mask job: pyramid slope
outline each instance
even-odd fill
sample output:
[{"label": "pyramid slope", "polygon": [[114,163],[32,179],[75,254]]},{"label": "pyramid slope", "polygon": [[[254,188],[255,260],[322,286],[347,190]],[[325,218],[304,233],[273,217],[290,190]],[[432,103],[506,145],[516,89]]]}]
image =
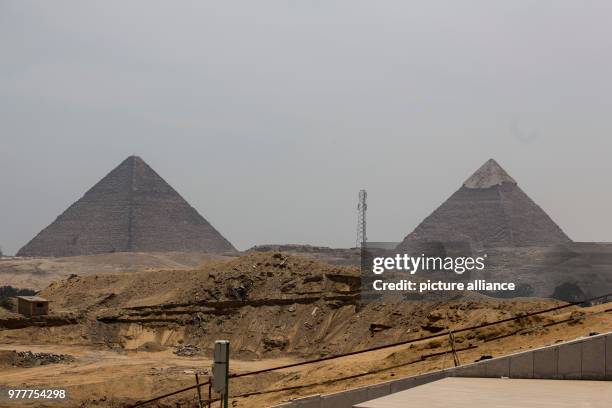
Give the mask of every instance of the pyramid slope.
[{"label": "pyramid slope", "polygon": [[218,252],[235,251],[234,247],[166,182],[138,156],[130,156],[95,185],[73,204],[50,225],[42,231],[18,252],[17,256],[69,256],[116,252],[193,251]]},{"label": "pyramid slope", "polygon": [[429,216],[422,221],[404,240],[400,246],[406,248],[417,242],[437,241],[446,242],[469,242],[474,248],[512,246],[551,245],[572,242],[569,238],[547,214],[522,191],[515,181],[494,160],[490,160],[478,170],[449,198]]}]

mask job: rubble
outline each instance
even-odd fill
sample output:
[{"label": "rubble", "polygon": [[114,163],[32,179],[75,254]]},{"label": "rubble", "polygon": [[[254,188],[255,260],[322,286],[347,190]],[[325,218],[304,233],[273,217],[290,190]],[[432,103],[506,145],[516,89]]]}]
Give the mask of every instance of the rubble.
[{"label": "rubble", "polygon": [[29,351],[6,351],[2,352],[2,358],[0,358],[0,363],[5,366],[24,367],[32,367],[50,364],[62,363],[75,361],[74,357],[70,355],[49,353],[45,353],[43,352],[37,353]]},{"label": "rubble", "polygon": [[203,354],[203,350],[201,350],[198,346],[186,344],[188,345],[179,345],[175,347],[174,354],[180,356],[186,357],[190,357],[199,355]]}]

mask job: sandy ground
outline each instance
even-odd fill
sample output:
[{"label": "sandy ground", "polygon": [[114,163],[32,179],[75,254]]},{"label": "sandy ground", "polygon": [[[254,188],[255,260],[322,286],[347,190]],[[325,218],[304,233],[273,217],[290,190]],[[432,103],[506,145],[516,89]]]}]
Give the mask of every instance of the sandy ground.
[{"label": "sandy ground", "polygon": [[52,258],[46,257],[35,258],[31,257],[0,257],[0,285],[8,285],[18,288],[41,290],[52,282],[63,279],[74,273],[84,276],[96,274],[114,274],[163,268],[182,269],[189,269],[214,259],[232,259],[221,255],[195,252],[135,253],[116,253],[82,256]]},{"label": "sandy ground", "polygon": [[[71,355],[77,358],[75,362],[27,368],[4,368],[0,372],[0,385],[16,387],[67,388],[71,398],[60,406],[89,407],[118,407],[195,384],[195,369],[204,375],[211,363],[210,359],[202,357],[180,357],[173,354],[170,349],[158,352],[131,351],[121,352],[80,345],[5,344],[0,344],[0,350],[26,350]],[[234,396],[247,393],[255,393],[246,397],[232,398],[232,407],[263,407],[300,396],[337,391],[452,366],[452,356],[448,354],[422,360],[420,356],[449,350],[447,342],[443,339],[418,342],[411,346],[405,345],[262,375],[231,380],[231,389]],[[607,304],[584,309],[588,317],[573,323],[563,323],[502,339],[483,342],[476,337],[463,339],[463,348],[468,341],[478,348],[458,353],[462,363],[471,363],[483,355],[501,356],[508,353],[589,335],[593,332],[604,332],[612,330],[612,313],[606,311],[611,307]],[[232,360],[231,368],[233,374],[286,364],[297,360],[290,358],[277,358],[252,361]],[[152,405],[157,406],[194,406],[197,394],[192,390]],[[558,321],[569,317],[571,312],[555,316]],[[280,392],[273,391],[288,387],[293,389]],[[207,396],[207,387],[203,391]]]},{"label": "sandy ground", "polygon": [[[0,350],[28,351],[72,355],[76,361],[69,363],[52,364],[29,368],[3,367],[0,373],[0,386],[7,387],[48,388],[67,389],[70,399],[61,406],[79,406],[84,402],[117,399],[131,401],[148,398],[173,389],[195,384],[195,373],[198,372],[205,381],[211,365],[211,359],[202,357],[180,357],[167,350],[156,352],[134,351],[120,353],[88,346],[70,345],[0,344]],[[249,361],[232,360],[232,372],[238,373],[257,370],[272,366],[293,363],[293,359],[282,358],[276,359]],[[202,392],[208,392],[206,387]]]},{"label": "sandy ground", "polygon": [[[22,319],[7,313],[1,316],[0,349],[72,355],[75,361],[27,368],[16,368],[7,359],[0,368],[0,387],[39,388],[66,388],[70,398],[60,403],[22,402],[8,406],[114,407],[120,408],[195,384],[195,371],[205,381],[211,362],[207,357],[182,357],[172,354],[173,347],[186,344],[209,351],[215,339],[229,339],[233,347],[231,373],[243,373],[325,355],[333,355],[431,335],[450,327],[454,329],[519,316],[523,313],[558,306],[564,302],[536,298],[494,299],[469,292],[453,300],[358,304],[359,272],[357,268],[325,264],[314,259],[279,254],[250,253],[238,258],[214,260],[196,269],[150,270],[116,274],[84,274],[52,283],[41,293],[53,304],[50,319],[26,320],[27,326],[18,326],[13,319]],[[330,393],[452,366],[453,362],[447,338],[443,337],[269,373],[232,379],[230,386],[232,408],[262,408],[305,395]],[[456,335],[459,352],[461,363],[470,363],[486,355],[497,357],[517,351],[612,330],[612,304],[584,308],[572,307],[542,316],[535,316]],[[191,390],[149,405],[153,407],[195,407],[197,393]],[[76,316],[75,320],[50,324],[63,313]],[[130,264],[131,260],[113,258],[113,262]],[[144,344],[154,344],[150,351],[141,351]]]}]

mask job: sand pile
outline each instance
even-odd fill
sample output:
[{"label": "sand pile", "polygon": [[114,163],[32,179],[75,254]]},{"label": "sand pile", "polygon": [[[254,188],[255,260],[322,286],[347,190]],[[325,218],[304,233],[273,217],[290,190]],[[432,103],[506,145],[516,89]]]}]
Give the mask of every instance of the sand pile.
[{"label": "sand pile", "polygon": [[[54,307],[69,311],[82,311],[84,318],[82,329],[88,341],[106,344],[112,348],[136,349],[144,343],[154,341],[164,346],[190,345],[208,354],[215,339],[223,338],[231,341],[235,352],[243,358],[255,358],[293,354],[305,356],[334,354],[430,334],[458,324],[476,324],[484,321],[507,317],[522,311],[548,307],[559,302],[540,300],[497,300],[473,293],[454,301],[460,305],[450,308],[448,301],[390,302],[360,303],[360,276],[358,268],[326,264],[313,259],[278,252],[270,253],[253,252],[230,260],[210,262],[197,269],[185,271],[166,270],[117,275],[74,277],[52,285],[41,293],[53,302]],[[188,355],[192,351],[188,346],[181,346]]]}]

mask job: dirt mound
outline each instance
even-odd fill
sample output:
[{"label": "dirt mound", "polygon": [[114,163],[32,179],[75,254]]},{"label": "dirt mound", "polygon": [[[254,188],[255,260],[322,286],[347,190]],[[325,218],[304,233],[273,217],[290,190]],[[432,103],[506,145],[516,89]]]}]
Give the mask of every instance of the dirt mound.
[{"label": "dirt mound", "polygon": [[137,351],[152,352],[158,352],[166,350],[166,347],[161,345],[156,342],[150,341],[144,343],[137,348]]},{"label": "dirt mound", "polygon": [[281,252],[289,254],[298,254],[305,257],[310,257],[330,264],[349,265],[360,265],[361,260],[359,248],[334,248],[319,246],[296,244],[269,244],[265,245],[258,245],[249,249],[249,251],[262,252]]},{"label": "dirt mound", "polygon": [[279,253],[249,253],[241,257],[220,261],[212,261],[199,268],[190,270],[161,270],[119,275],[74,276],[59,282],[52,283],[49,287],[42,291],[41,295],[53,301],[56,309],[123,308],[139,308],[163,305],[184,305],[211,302],[257,301],[262,302],[280,297],[284,298],[307,297],[313,294],[332,293],[354,293],[359,287],[359,270],[355,267],[343,267],[331,265],[307,258]]},{"label": "dirt mound", "polygon": [[[0,382],[12,385],[37,381],[41,384],[67,387],[75,406],[126,406],[150,397],[193,385],[195,371],[203,375],[210,364],[211,348],[216,339],[228,339],[232,346],[232,372],[236,373],[291,363],[301,359],[365,349],[411,339],[416,343],[253,377],[235,378],[231,386],[233,394],[252,393],[249,398],[233,398],[232,405],[241,408],[269,406],[294,396],[333,391],[453,365],[447,336],[431,339],[432,334],[444,334],[448,328],[456,329],[521,316],[526,312],[551,308],[564,302],[539,299],[496,299],[470,292],[451,300],[359,303],[360,277],[358,268],[324,263],[313,258],[278,252],[266,253],[252,252],[238,258],[214,261],[192,270],[160,270],[119,275],[73,276],[50,286],[41,294],[53,301],[54,307],[79,316],[78,324],[42,328],[37,326],[0,331],[0,342],[21,350],[74,355],[79,359],[67,370],[50,366],[44,374],[28,370],[0,370]],[[589,310],[571,307],[542,316],[525,317],[467,332],[457,331],[455,337],[462,362],[473,361],[484,355],[498,356],[527,347],[534,347],[610,328],[610,315],[600,313],[606,306]],[[191,405],[194,400],[194,392],[182,394],[161,402],[160,406]],[[262,393],[258,391],[279,388],[290,389],[283,393]],[[585,320],[571,320],[584,315]]]},{"label": "dirt mound", "polygon": [[[70,278],[49,286],[41,295],[53,301],[55,308],[67,311],[80,311],[91,324],[83,326],[84,336],[92,342],[103,343],[112,348],[135,349],[147,342],[153,341],[164,346],[193,345],[208,354],[215,339],[226,338],[232,342],[234,352],[246,359],[293,354],[303,356],[334,354],[433,333],[458,324],[473,324],[559,303],[541,300],[494,300],[478,294],[467,294],[454,302],[462,307],[450,309],[449,301],[387,302],[360,303],[360,274],[357,267],[332,265],[309,258],[277,252],[271,253],[250,252],[239,258],[211,262],[197,269],[182,271],[173,270],[142,272],[125,275],[110,275]],[[441,317],[432,322],[431,317],[436,309]]]},{"label": "dirt mound", "polygon": [[0,367],[4,366],[5,367],[33,367],[42,365],[72,362],[75,360],[73,356],[61,354],[47,353],[36,353],[29,351],[10,351],[0,350]]},{"label": "dirt mound", "polygon": [[203,350],[202,350],[198,347],[194,345],[178,345],[173,352],[174,354],[179,356],[190,357],[204,354]]},{"label": "dirt mound", "polygon": [[3,285],[40,290],[46,287],[52,282],[64,279],[75,273],[82,276],[125,273],[161,269],[192,269],[212,259],[229,259],[226,256],[199,252],[162,252],[134,253],[116,253],[56,258],[35,258],[5,257],[0,260],[0,279]]}]

